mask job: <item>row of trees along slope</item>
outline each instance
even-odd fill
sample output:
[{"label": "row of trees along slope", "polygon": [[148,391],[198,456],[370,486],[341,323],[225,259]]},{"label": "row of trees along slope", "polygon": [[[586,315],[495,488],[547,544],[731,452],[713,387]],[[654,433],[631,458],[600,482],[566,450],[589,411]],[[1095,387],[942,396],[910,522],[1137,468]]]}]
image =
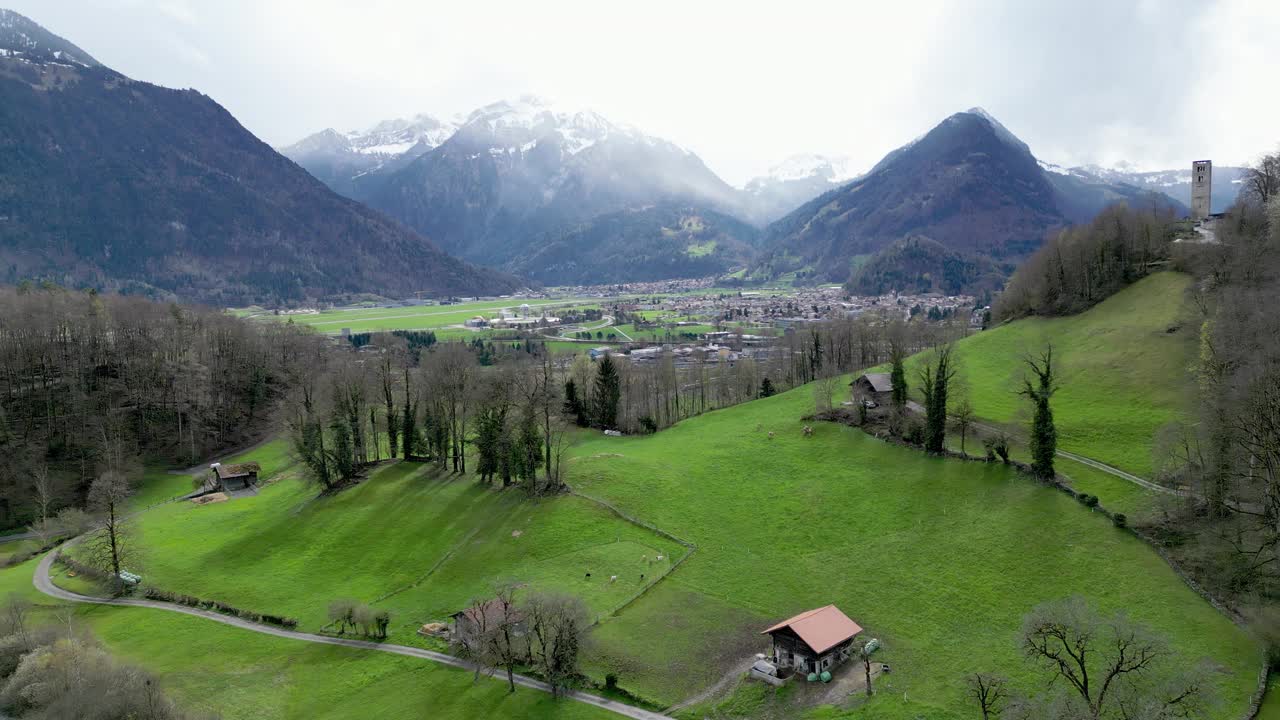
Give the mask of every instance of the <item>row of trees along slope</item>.
[{"label": "row of trees along slope", "polygon": [[177,296],[226,306],[378,293],[430,292],[467,294],[507,292],[519,284],[513,277],[469,265],[446,254],[429,240],[365,206],[338,195],[252,135],[215,101],[193,90],[173,90],[129,79],[15,12],[0,9],[0,85],[0,271],[0,282],[16,283],[23,278],[46,278],[66,286],[123,290],[163,297]]},{"label": "row of trees along slope", "polygon": [[1185,422],[1167,428],[1160,443],[1164,481],[1195,489],[1194,496],[1171,508],[1154,530],[1209,585],[1246,610],[1269,643],[1273,668],[1280,669],[1280,321],[1273,309],[1280,292],[1280,152],[1266,157],[1249,172],[1241,199],[1213,228],[1217,243],[1179,244],[1177,262],[1197,277],[1194,305],[1199,313],[1200,351],[1187,392],[1195,410]]},{"label": "row of trees along slope", "polygon": [[1168,267],[1192,274],[1200,353],[1185,382],[1188,416],[1163,428],[1154,440],[1159,482],[1191,491],[1178,498],[1169,498],[1142,529],[1157,538],[1197,580],[1240,611],[1268,646],[1273,667],[1280,667],[1280,321],[1271,309],[1280,293],[1280,153],[1266,156],[1245,174],[1245,190],[1223,218],[1209,221],[1209,242],[1165,213],[1119,206],[1108,208],[1089,224],[1061,231],[1019,268],[995,308],[1000,319],[1068,314],[1088,308],[1155,269]]}]

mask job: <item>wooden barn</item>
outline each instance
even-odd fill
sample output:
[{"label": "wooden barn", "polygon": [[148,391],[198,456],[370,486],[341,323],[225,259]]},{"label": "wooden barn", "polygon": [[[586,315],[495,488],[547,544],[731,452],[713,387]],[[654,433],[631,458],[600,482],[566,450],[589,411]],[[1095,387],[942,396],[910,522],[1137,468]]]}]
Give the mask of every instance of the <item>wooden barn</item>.
[{"label": "wooden barn", "polygon": [[892,398],[892,382],[891,375],[887,373],[868,373],[860,376],[851,383],[855,402],[870,401],[881,406],[890,405]]},{"label": "wooden barn", "polygon": [[849,658],[854,638],[862,632],[862,628],[834,605],[806,611],[764,630],[761,634],[770,636],[773,643],[772,659],[779,670],[790,670],[800,673],[819,673],[830,670]]},{"label": "wooden barn", "polygon": [[230,492],[247,489],[256,486],[261,469],[258,463],[254,462],[230,464],[215,463],[210,466],[210,477],[205,486],[211,492]]}]

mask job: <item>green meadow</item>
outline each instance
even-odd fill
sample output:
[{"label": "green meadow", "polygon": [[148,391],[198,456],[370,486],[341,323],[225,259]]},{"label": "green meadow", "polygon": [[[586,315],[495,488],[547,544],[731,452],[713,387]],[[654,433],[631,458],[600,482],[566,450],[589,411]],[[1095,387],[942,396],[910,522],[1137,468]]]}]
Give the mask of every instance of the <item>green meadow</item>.
[{"label": "green meadow", "polygon": [[[534,719],[601,720],[618,716],[581,703],[554,700],[546,693],[522,688],[510,695],[501,679],[483,677],[475,683],[471,673],[420,659],[272,637],[195,618],[159,610],[66,604],[38,593],[31,584],[36,560],[0,571],[0,595],[19,596],[35,603],[34,623],[65,623],[68,613],[118,657],[144,667],[157,675],[166,692],[186,710],[215,713],[226,720],[306,720],[372,717],[402,720],[427,717],[456,720],[484,717]],[[70,589],[83,592],[87,587],[71,585]]]},{"label": "green meadow", "polygon": [[1082,594],[1105,612],[1124,611],[1163,634],[1188,662],[1207,655],[1224,669],[1215,680],[1225,704],[1217,717],[1234,717],[1254,686],[1260,654],[1252,640],[1190,590],[1147,545],[1059,491],[1036,484],[1001,465],[930,458],[915,451],[884,443],[843,425],[817,424],[813,437],[803,437],[801,416],[813,411],[809,387],[702,416],[648,438],[589,437],[575,448],[571,480],[578,491],[605,499],[697,545],[697,551],[669,580],[599,628],[593,670],[618,673],[620,685],[658,703],[675,703],[714,683],[731,665],[767,648],[757,633],[765,624],[809,608],[834,603],[885,643],[881,661],[893,663],[892,691],[873,698],[869,718],[968,718],[963,675],[976,670],[1000,671],[1030,691],[1033,677],[1014,646],[1022,616],[1039,602]]},{"label": "green meadow", "polygon": [[[332,600],[349,597],[392,610],[396,640],[410,642],[420,624],[444,619],[474,598],[489,597],[497,583],[509,582],[582,596],[591,611],[603,617],[654,582],[684,550],[678,544],[621,520],[589,501],[569,496],[530,501],[518,491],[497,492],[477,484],[472,476],[461,477],[437,470],[434,465],[402,462],[379,466],[362,484],[332,496],[318,496],[318,489],[289,474],[263,487],[258,495],[205,505],[183,502],[164,504],[140,515],[135,525],[140,552],[136,563],[147,584],[256,611],[295,617],[303,630],[317,631],[327,623],[326,610]],[[237,459],[263,458],[264,474],[271,477],[282,443],[273,443]],[[644,560],[664,555],[662,563]]]}]

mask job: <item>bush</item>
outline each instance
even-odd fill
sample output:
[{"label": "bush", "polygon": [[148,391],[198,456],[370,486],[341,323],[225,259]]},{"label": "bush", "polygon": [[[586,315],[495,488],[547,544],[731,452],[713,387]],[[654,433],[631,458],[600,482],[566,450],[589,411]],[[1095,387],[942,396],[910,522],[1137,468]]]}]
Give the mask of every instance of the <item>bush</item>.
[{"label": "bush", "polygon": [[1092,508],[1097,506],[1099,502],[1097,496],[1084,493],[1082,493],[1077,496],[1078,501],[1088,507]]},{"label": "bush", "polygon": [[1009,444],[1009,437],[1004,433],[999,433],[984,439],[983,443],[988,461],[994,461],[997,455],[1003,463],[1008,464],[1010,451]]},{"label": "bush", "polygon": [[1115,513],[1112,518],[1114,526],[1122,529],[1127,527],[1127,516],[1122,513]]},{"label": "bush", "polygon": [[658,428],[656,422],[652,416],[646,415],[639,418],[639,422],[645,432],[649,434],[656,433]]},{"label": "bush", "polygon": [[193,596],[168,591],[150,586],[142,588],[142,595],[148,599],[202,609],[211,610],[257,623],[269,624],[291,630],[296,628],[298,623],[296,619],[276,615],[262,614],[232,606],[218,601],[206,600]]},{"label": "bush", "polygon": [[904,439],[909,443],[916,445],[924,445],[924,426],[920,423],[913,420],[908,427]]},{"label": "bush", "polygon": [[618,676],[614,673],[607,673],[605,677],[605,689],[616,692],[618,684]]}]

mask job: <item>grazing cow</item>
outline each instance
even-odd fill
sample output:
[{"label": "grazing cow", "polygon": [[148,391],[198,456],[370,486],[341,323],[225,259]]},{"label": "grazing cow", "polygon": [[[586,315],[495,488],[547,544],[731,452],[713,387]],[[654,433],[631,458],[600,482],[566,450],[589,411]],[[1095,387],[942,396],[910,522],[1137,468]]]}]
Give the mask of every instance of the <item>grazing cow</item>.
[{"label": "grazing cow", "polygon": [[662,555],[657,555],[656,558],[657,561],[660,562],[664,559],[664,556]]},{"label": "grazing cow", "polygon": [[813,432],[812,427],[808,426],[804,426],[803,430],[803,434],[807,437],[812,436]]},{"label": "grazing cow", "polygon": [[592,573],[588,572],[584,574],[586,579],[590,579],[592,577]]},{"label": "grazing cow", "polygon": [[771,440],[774,438],[774,432],[770,431],[768,434],[768,439]]},{"label": "grazing cow", "polygon": [[610,578],[610,583],[613,583],[617,581],[618,577],[617,575],[612,575]]}]

